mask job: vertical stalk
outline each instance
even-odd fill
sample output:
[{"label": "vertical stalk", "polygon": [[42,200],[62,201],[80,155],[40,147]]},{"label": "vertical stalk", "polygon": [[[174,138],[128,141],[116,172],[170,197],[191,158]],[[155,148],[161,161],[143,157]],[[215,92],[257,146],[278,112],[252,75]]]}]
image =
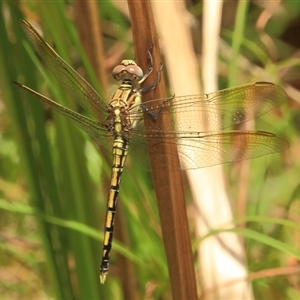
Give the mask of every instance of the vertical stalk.
[{"label": "vertical stalk", "polygon": [[[184,194],[180,171],[175,171],[169,172],[166,170],[180,170],[179,159],[174,162],[173,155],[165,161],[157,155],[150,154],[150,159],[152,170],[154,185],[157,199],[163,238],[168,264],[173,299],[197,299],[197,295],[196,284],[191,246],[184,198]],[[159,46],[153,17],[150,2],[146,0],[141,0],[137,1],[129,0],[128,3],[131,17],[133,37],[136,53],[137,60],[144,71],[150,67],[146,59],[149,48],[154,44],[152,53],[154,66],[154,71],[149,77],[145,85],[149,85],[155,81],[156,73],[159,68],[160,60]],[[144,101],[166,97],[164,82],[162,78],[156,89],[146,94],[143,98]],[[175,144],[167,143],[161,143],[161,152],[174,153],[178,153]],[[171,127],[171,117],[164,114],[164,118],[160,118],[158,126],[163,129]],[[148,141],[148,145],[151,146],[151,141]]]},{"label": "vertical stalk", "polygon": [[239,67],[237,58],[240,51],[241,44],[242,42],[244,29],[245,27],[246,13],[248,8],[249,2],[249,1],[240,0],[237,9],[235,26],[233,35],[232,50],[233,52],[230,66],[229,67],[229,72],[228,87],[231,87],[236,85],[236,81],[238,77]]}]

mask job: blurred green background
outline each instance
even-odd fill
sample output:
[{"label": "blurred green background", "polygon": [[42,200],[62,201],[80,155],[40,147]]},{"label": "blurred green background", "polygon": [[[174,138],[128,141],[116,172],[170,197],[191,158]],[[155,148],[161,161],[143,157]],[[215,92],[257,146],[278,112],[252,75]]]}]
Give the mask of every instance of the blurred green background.
[{"label": "blurred green background", "polygon": [[[118,5],[111,2],[96,2],[101,23],[101,32],[105,57],[101,64],[109,84],[100,84],[84,50],[84,44],[80,41],[78,32],[90,14],[81,12],[82,7],[76,2],[21,2],[3,1],[0,5],[1,16],[0,21],[0,201],[1,224],[0,293],[3,299],[122,299],[125,287],[120,284],[124,267],[135,280],[136,299],[170,299],[169,279],[160,231],[159,219],[150,174],[136,167],[134,159],[129,159],[123,176],[118,210],[116,239],[113,245],[111,268],[105,286],[99,286],[98,271],[102,250],[102,232],[108,186],[110,164],[105,155],[89,137],[62,117],[45,107],[33,97],[13,86],[12,81],[18,81],[77,111],[81,111],[69,97],[62,86],[43,70],[20,26],[19,19],[23,18],[42,31],[45,40],[104,96],[110,95],[117,84],[110,77],[111,70],[122,58],[134,58],[128,14],[123,10],[126,4]],[[250,2],[247,13],[243,16],[246,23],[244,37],[239,55],[242,59],[235,81],[240,85],[267,77],[285,88],[289,96],[288,103],[257,120],[257,127],[262,130],[273,132],[289,140],[291,147],[286,152],[251,161],[247,186],[247,216],[242,221],[249,229],[282,242],[284,246],[269,245],[258,238],[244,235],[247,258],[255,299],[300,299],[299,262],[300,233],[299,220],[299,187],[300,155],[299,132],[300,121],[299,106],[299,76],[300,58],[298,33],[300,29],[300,4],[293,1],[284,1],[273,11],[269,11],[257,2]],[[233,42],[235,18],[237,2],[225,2],[222,23],[219,69],[220,89],[228,87],[228,78],[232,77],[228,52]],[[225,165],[227,187],[234,213],[238,216],[237,211],[240,179],[237,175],[239,164]],[[187,6],[194,19],[199,21],[192,31],[196,52],[200,55],[202,2],[187,2]],[[187,201],[188,214],[192,216],[194,208],[188,192]],[[123,255],[133,262],[129,267]]]}]

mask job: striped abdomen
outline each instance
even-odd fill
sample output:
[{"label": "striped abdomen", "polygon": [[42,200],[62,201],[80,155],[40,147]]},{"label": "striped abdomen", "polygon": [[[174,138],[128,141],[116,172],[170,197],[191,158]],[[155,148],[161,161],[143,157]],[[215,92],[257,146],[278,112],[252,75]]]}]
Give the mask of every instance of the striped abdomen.
[{"label": "striped abdomen", "polygon": [[110,186],[107,204],[107,209],[105,221],[103,246],[102,261],[100,268],[100,282],[104,283],[109,267],[109,261],[112,244],[115,217],[118,197],[121,178],[125,161],[128,153],[128,142],[121,137],[117,137],[113,144],[113,161]]}]

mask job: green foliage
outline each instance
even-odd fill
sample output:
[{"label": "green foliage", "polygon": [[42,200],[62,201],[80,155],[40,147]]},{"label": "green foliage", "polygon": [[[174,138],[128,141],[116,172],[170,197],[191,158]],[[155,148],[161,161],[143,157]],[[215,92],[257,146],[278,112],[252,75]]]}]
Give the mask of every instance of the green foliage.
[{"label": "green foliage", "polygon": [[[138,284],[136,288],[140,299],[168,299],[170,293],[168,273],[161,237],[159,219],[150,175],[137,167],[137,161],[129,157],[122,181],[118,213],[124,220],[124,225],[116,224],[117,230],[128,232],[129,237],[125,244],[115,241],[113,247],[111,271],[104,287],[99,285],[98,271],[101,255],[102,231],[108,187],[110,164],[101,153],[88,137],[58,114],[51,112],[32,96],[17,89],[11,82],[18,81],[73,109],[75,105],[65,92],[63,85],[59,85],[41,66],[19,25],[19,18],[36,19],[41,26],[46,41],[54,45],[57,52],[77,70],[84,68],[86,76],[97,90],[102,91],[93,69],[89,63],[75,29],[72,14],[75,6],[61,1],[49,2],[29,2],[19,6],[9,1],[0,4],[0,66],[1,93],[0,112],[0,196],[1,221],[0,290],[2,299],[22,298],[89,299],[122,299],[122,289],[118,279],[121,272],[119,252],[133,262],[135,278]],[[247,250],[249,269],[252,273],[256,299],[294,299],[300,296],[292,273],[289,278],[283,269],[300,259],[297,242],[299,238],[299,165],[299,120],[298,103],[291,98],[288,104],[265,116],[257,123],[260,130],[268,130],[285,137],[290,141],[291,149],[284,153],[252,161],[247,196],[247,217],[243,220],[248,228],[229,230],[244,237]],[[226,86],[231,82],[247,83],[267,77],[284,86],[297,80],[300,60],[294,57],[295,47],[283,40],[281,36],[299,15],[299,4],[286,1],[282,6],[284,13],[272,17],[266,31],[274,43],[274,48],[268,48],[259,38],[255,24],[262,9],[251,4],[249,16],[244,10],[238,21],[244,23],[246,34],[242,38],[233,23],[222,31],[222,37],[236,47],[233,52],[238,56],[247,57],[252,65],[261,65],[261,72],[253,73],[237,64],[229,68],[230,60],[221,52],[220,63],[224,70],[220,74],[220,84]],[[127,39],[130,28],[128,19],[110,3],[99,1],[98,6],[103,25],[104,45],[113,60],[115,53],[109,52],[119,42],[128,47],[125,51],[132,55],[132,47]],[[229,192],[233,199],[237,199],[239,180],[235,166],[226,169]],[[255,276],[255,271],[282,268],[281,276]],[[277,55],[268,55],[272,49],[276,49]],[[218,228],[209,235],[218,233]]]}]

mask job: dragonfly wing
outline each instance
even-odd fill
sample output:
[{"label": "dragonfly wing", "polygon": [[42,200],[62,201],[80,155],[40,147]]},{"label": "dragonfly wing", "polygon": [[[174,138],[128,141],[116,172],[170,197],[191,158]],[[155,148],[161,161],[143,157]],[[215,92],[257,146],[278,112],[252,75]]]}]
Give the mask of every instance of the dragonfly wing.
[{"label": "dragonfly wing", "polygon": [[[160,159],[170,158],[172,153],[162,153],[159,147],[161,143],[172,143],[176,144],[181,164],[181,169],[196,169],[226,163],[248,159],[256,158],[262,156],[286,150],[289,146],[288,142],[274,134],[261,131],[230,131],[192,132],[177,132],[171,131],[159,132],[150,130],[147,134],[149,139],[153,141],[152,146],[149,150],[145,146],[142,150],[138,146],[132,147],[130,151],[134,153],[135,160],[139,161],[143,168],[147,169],[147,162],[148,158],[145,151],[147,151],[160,156]],[[146,134],[136,132],[137,134],[133,133],[131,141],[137,145],[146,145]]]},{"label": "dragonfly wing", "polygon": [[65,116],[72,121],[91,136],[95,140],[110,153],[111,153],[112,142],[113,138],[110,134],[105,125],[93,120],[74,111],[65,107],[45,96],[33,90],[26,86],[19,83],[14,82],[14,84],[32,94],[37,97],[41,100],[46,104],[50,106],[54,109],[61,114]]},{"label": "dragonfly wing", "polygon": [[207,167],[220,164],[255,158],[266,155],[283,151],[289,148],[288,142],[274,134],[261,131],[229,131],[223,132],[217,131],[215,132],[209,132],[199,133],[198,138],[194,132],[191,136],[189,133],[177,135],[177,142],[179,155],[182,166],[182,169],[195,169],[201,167]]},{"label": "dragonfly wing", "polygon": [[172,113],[174,129],[180,131],[192,130],[196,131],[200,128],[204,130],[219,130],[230,127],[234,125],[242,123],[262,115],[279,106],[287,100],[287,95],[283,88],[273,83],[261,82],[257,82],[223,90],[208,94],[177,97],[172,97],[164,99],[151,100],[143,103],[141,106],[141,110],[137,112],[137,119],[141,119],[144,114],[144,117],[153,119],[161,117],[164,113]]},{"label": "dragonfly wing", "polygon": [[46,43],[33,27],[25,20],[21,20],[21,24],[26,34],[32,42],[35,48],[43,62],[61,84],[66,88],[68,92],[82,107],[95,114],[97,118],[101,121],[103,113],[106,113],[106,105],[99,95],[87,81],[81,76],[66,62]]}]

